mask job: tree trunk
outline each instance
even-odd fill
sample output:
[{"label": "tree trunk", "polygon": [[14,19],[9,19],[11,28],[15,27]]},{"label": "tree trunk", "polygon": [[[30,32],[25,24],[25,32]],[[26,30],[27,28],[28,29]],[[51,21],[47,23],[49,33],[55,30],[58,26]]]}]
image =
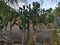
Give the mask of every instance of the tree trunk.
[{"label": "tree trunk", "polygon": [[27,41],[29,41],[30,35],[29,23],[29,20],[28,22],[27,26],[28,24],[27,31]]},{"label": "tree trunk", "polygon": [[34,45],[36,45],[36,30],[34,26],[33,25],[34,32],[33,36],[34,40]]},{"label": "tree trunk", "polygon": [[9,45],[12,45],[12,33],[11,35],[12,31],[11,22],[10,23],[10,37],[11,39]]},{"label": "tree trunk", "polygon": [[24,32],[22,32],[22,45],[24,45]]}]

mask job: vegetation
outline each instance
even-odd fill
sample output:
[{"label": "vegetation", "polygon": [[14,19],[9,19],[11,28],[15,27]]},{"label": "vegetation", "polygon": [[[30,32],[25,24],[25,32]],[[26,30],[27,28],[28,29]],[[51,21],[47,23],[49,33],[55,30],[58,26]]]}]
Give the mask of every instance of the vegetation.
[{"label": "vegetation", "polygon": [[[6,27],[7,27],[8,24],[10,23],[10,35],[12,33],[12,28],[15,24],[20,27],[19,28],[21,31],[22,32],[22,45],[25,45],[26,44],[26,45],[36,45],[36,34],[37,34],[38,28],[40,30],[41,26],[43,25],[43,28],[42,29],[44,28],[44,31],[45,29],[50,29],[51,30],[51,27],[52,25],[49,24],[55,23],[55,21],[54,21],[56,19],[56,24],[57,24],[57,26],[60,26],[60,22],[59,21],[60,19],[58,19],[58,15],[60,17],[60,2],[58,3],[58,7],[55,8],[53,11],[52,8],[47,9],[46,11],[45,9],[42,9],[42,11],[40,12],[40,4],[38,2],[34,2],[32,4],[33,5],[33,8],[32,9],[30,4],[27,7],[23,6],[23,8],[19,7],[19,12],[17,12],[15,10],[8,6],[3,0],[0,1],[0,30],[2,33],[3,27],[7,31]],[[50,43],[47,42],[47,39],[45,39],[43,36],[42,38],[44,38],[42,42],[43,42],[43,45],[47,45],[48,44],[48,45],[51,45],[52,44],[52,45],[59,45],[59,41],[58,41],[59,36],[57,35],[57,27],[55,27],[55,30],[52,31],[52,32],[49,32],[49,34],[51,33],[51,35],[52,37],[49,39]],[[32,28],[33,28],[33,36],[30,36],[30,23],[32,24]],[[26,30],[27,30],[27,42],[26,43],[24,42],[24,35]],[[12,40],[9,42],[9,45],[12,45]],[[11,2],[12,4],[15,4],[13,3],[14,0],[11,0]],[[14,1],[16,2],[17,5],[17,0]],[[18,23],[17,23],[18,20]],[[8,1],[10,1],[8,0]],[[46,27],[47,26],[47,28]],[[52,43],[50,44],[50,43]],[[45,27],[45,28],[44,27]],[[46,41],[46,42],[45,42]]]}]

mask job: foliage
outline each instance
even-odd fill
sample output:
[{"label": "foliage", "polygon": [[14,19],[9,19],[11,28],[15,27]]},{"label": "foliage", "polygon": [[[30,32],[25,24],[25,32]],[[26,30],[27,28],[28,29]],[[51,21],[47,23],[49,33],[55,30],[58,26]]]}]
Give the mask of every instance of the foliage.
[{"label": "foliage", "polygon": [[46,10],[46,12],[51,13],[52,12],[52,8],[50,8]]},{"label": "foliage", "polygon": [[53,44],[56,45],[58,45],[58,39],[57,30],[55,30],[57,29],[53,30],[52,35]]},{"label": "foliage", "polygon": [[39,19],[40,17],[39,21],[40,20],[39,22],[45,24],[47,24],[46,15],[45,14],[41,15],[40,15]]},{"label": "foliage", "polygon": [[[19,24],[18,25],[20,29],[22,31],[22,34],[24,33],[25,30],[27,29],[27,30],[29,30],[29,24],[30,24],[30,20],[32,23],[35,32],[35,29],[34,26],[39,23],[45,24],[45,25],[50,23],[53,23],[54,22],[54,18],[56,17],[54,15],[56,15],[59,16],[60,15],[60,7],[58,7],[53,11],[54,15],[52,14],[52,8],[47,9],[46,11],[45,9],[42,9],[43,11],[40,12],[40,13],[42,12],[42,14],[39,15],[39,13],[38,13],[40,11],[40,4],[38,2],[33,2],[32,6],[33,5],[33,8],[32,9],[30,4],[27,6],[27,10],[26,7],[24,5],[23,8],[21,8],[19,7],[19,13],[16,12],[16,11],[13,10],[12,8],[9,7],[9,6],[7,6],[5,2],[0,1],[0,28],[3,29],[4,25],[6,27],[8,24],[9,21],[11,24],[10,25],[11,28],[14,24],[16,24],[16,22],[17,20],[16,19],[19,18],[18,22],[19,21]],[[53,32],[53,38],[54,38],[54,41],[57,39],[57,35],[56,34],[58,34],[56,33],[56,30]],[[29,42],[31,45],[33,45],[33,42],[34,42],[32,38],[30,39],[30,42]],[[11,3],[13,3],[14,2],[14,0],[11,0]],[[15,0],[17,4],[17,0]],[[35,34],[36,32],[34,33]],[[12,22],[14,22],[12,23]],[[9,1],[9,0],[8,0]],[[9,9],[9,10],[8,10]],[[29,32],[28,32],[29,33]],[[24,36],[24,35],[23,35]],[[29,36],[29,35],[28,35]],[[32,43],[32,44],[31,43]]]},{"label": "foliage", "polygon": [[56,16],[60,16],[60,7],[56,7],[56,8],[53,12],[54,15]]},{"label": "foliage", "polygon": [[55,16],[53,15],[48,15],[47,19],[48,23],[53,23],[55,18]]},{"label": "foliage", "polygon": [[[6,5],[6,3],[2,1],[0,1],[0,14],[3,15],[8,15],[8,14],[10,11],[10,7]],[[9,9],[9,10],[8,11],[8,9]]]},{"label": "foliage", "polygon": [[58,2],[58,7],[60,7],[60,2]]},{"label": "foliage", "polygon": [[60,3],[59,5],[60,1],[58,4],[58,5],[59,6],[54,9],[53,14],[55,17],[56,24],[60,27],[60,21],[59,23],[60,18],[59,20],[60,16],[60,6],[59,8]]},{"label": "foliage", "polygon": [[60,1],[58,4],[58,7],[55,8],[53,12],[54,15],[56,16],[60,16]]}]

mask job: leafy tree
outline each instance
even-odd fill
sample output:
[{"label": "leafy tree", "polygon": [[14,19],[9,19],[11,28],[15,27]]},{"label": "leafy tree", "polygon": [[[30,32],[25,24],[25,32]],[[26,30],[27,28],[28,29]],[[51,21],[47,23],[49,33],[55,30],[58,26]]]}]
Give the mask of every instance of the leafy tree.
[{"label": "leafy tree", "polygon": [[55,16],[53,15],[48,15],[47,19],[48,23],[53,23],[54,21]]},{"label": "leafy tree", "polygon": [[[5,26],[6,27],[8,23],[8,19],[7,16],[10,10],[7,10],[11,8],[10,7],[6,5],[6,4],[3,0],[1,1],[0,2],[0,16],[2,20],[2,24],[4,28]],[[7,28],[5,28],[5,29],[6,29]]]},{"label": "leafy tree", "polygon": [[50,8],[46,10],[46,12],[51,13],[52,12],[52,8]]},{"label": "leafy tree", "polygon": [[47,22],[46,17],[47,15],[46,14],[42,14],[41,16],[40,14],[39,23],[45,24],[46,26]]},{"label": "leafy tree", "polygon": [[[19,13],[20,14],[19,17],[20,17],[20,21],[19,22],[21,22],[19,23],[19,26],[22,31],[24,37],[24,30],[25,30],[25,27],[27,23],[28,34],[29,34],[29,22],[30,22],[30,19],[32,21],[32,24],[33,24],[33,29],[34,29],[34,36],[35,36],[35,33],[36,31],[35,31],[35,26],[38,22],[37,20],[38,20],[38,16],[39,14],[38,14],[38,11],[39,11],[39,6],[41,5],[38,2],[33,2],[33,9],[31,9],[31,5],[27,6],[28,10],[25,9],[25,6],[23,6],[23,9],[22,8],[20,8],[20,12]],[[28,10],[30,10],[28,11]],[[35,18],[37,18],[35,19]],[[35,37],[34,38],[35,39]],[[22,39],[22,40],[24,40]]]},{"label": "leafy tree", "polygon": [[36,27],[35,29],[36,23],[37,25],[39,21],[38,20],[39,14],[38,13],[40,6],[41,5],[37,2],[33,2],[32,6],[33,4],[32,15],[32,22],[34,33],[34,37],[33,35],[34,39],[34,44],[36,44],[36,39],[35,41],[36,35]]},{"label": "leafy tree", "polygon": [[47,14],[46,15],[47,25],[49,23],[53,23],[55,18],[55,17],[52,13],[52,8],[50,8],[46,10]]},{"label": "leafy tree", "polygon": [[28,22],[27,18],[26,20],[27,16],[27,9],[26,11],[25,6],[22,7],[24,8],[20,8],[19,6],[20,11],[19,9],[19,27],[22,32],[22,45],[24,45],[24,33],[26,29],[26,25]]},{"label": "leafy tree", "polygon": [[60,7],[56,7],[56,8],[53,12],[54,15],[56,16],[60,16]]},{"label": "leafy tree", "polygon": [[[56,7],[53,12],[53,15],[55,15],[55,20],[57,25],[60,27],[60,21],[59,23],[60,17],[60,7],[58,7],[60,6]],[[59,5],[59,3],[57,4]]]},{"label": "leafy tree", "polygon": [[[11,23],[10,26],[10,32],[11,32],[13,24],[14,25],[15,24],[17,16],[18,16],[17,12],[12,9],[12,8],[7,5],[6,4],[4,1],[0,1],[0,24],[1,32],[4,27],[7,32],[7,29],[6,28],[9,22]],[[13,22],[13,23],[12,24],[12,22]]]},{"label": "leafy tree", "polygon": [[[42,23],[46,25],[47,24],[53,22],[54,21],[54,16],[53,15],[48,15],[49,14],[52,12],[52,8],[48,9],[48,10],[46,10],[47,13],[48,13],[48,14],[45,13],[45,10],[43,9],[43,14],[39,16],[38,10],[39,11],[40,5],[38,2],[33,2],[33,8],[31,9],[31,5],[27,6],[28,10],[27,9],[25,9],[25,6],[23,6],[23,8],[21,8],[19,7],[20,10],[19,10],[19,14],[17,12],[13,11],[10,7],[6,5],[6,3],[2,1],[0,1],[1,3],[0,3],[0,9],[1,11],[0,12],[1,16],[0,17],[1,30],[3,28],[4,25],[6,27],[7,24],[8,24],[8,22],[10,22],[10,32],[12,30],[12,26],[15,24],[16,24],[16,19],[17,17],[19,18],[19,27],[22,32],[22,45],[23,45],[23,42],[24,42],[24,31],[27,29],[28,30],[28,34],[29,34],[29,22],[32,21],[33,29],[34,30],[34,45],[36,40],[35,39],[36,38],[36,29],[35,27],[38,23]],[[10,2],[11,1],[11,2],[14,5],[14,0],[8,0]],[[16,4],[19,2],[17,0],[15,0]],[[46,19],[46,15],[48,15],[48,18]],[[58,11],[59,12],[59,9],[58,10],[56,10],[56,12]],[[26,28],[26,24],[27,24],[27,28]],[[56,14],[59,15],[59,14]],[[4,8],[4,7],[6,7]],[[8,10],[8,9],[10,9]],[[28,11],[28,10],[30,10]],[[2,19],[2,18],[4,18]],[[5,20],[7,20],[5,21]],[[2,22],[4,22],[2,23]],[[13,22],[13,23],[12,22]]]}]

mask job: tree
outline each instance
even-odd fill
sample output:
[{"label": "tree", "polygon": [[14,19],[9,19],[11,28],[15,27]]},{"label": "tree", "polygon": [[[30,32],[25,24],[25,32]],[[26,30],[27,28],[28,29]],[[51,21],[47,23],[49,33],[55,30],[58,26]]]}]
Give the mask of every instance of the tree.
[{"label": "tree", "polygon": [[22,45],[24,45],[24,35],[26,28],[26,19],[27,11],[26,13],[27,9],[26,11],[25,6],[22,7],[24,8],[19,7],[19,27],[22,32]]},{"label": "tree", "polygon": [[58,4],[58,7],[60,7],[60,1]]},{"label": "tree", "polygon": [[[60,27],[60,21],[59,23],[60,19],[60,7],[58,7],[60,6],[56,7],[53,12],[53,15],[55,15],[55,20],[57,25]],[[57,4],[59,5],[59,3]]]},{"label": "tree", "polygon": [[38,20],[39,14],[38,13],[40,6],[41,5],[37,2],[33,2],[32,6],[33,4],[32,14],[31,12],[32,16],[32,22],[34,33],[34,37],[33,35],[34,39],[34,45],[36,45],[36,31],[37,31],[35,27],[36,25],[37,23],[38,25],[39,20],[38,22],[39,18]]},{"label": "tree", "polygon": [[12,28],[16,23],[18,15],[18,13],[16,11],[12,10],[10,10],[10,12],[8,16],[8,22],[10,25],[9,29],[10,27],[10,36],[11,40],[10,45],[12,45]]},{"label": "tree", "polygon": [[60,7],[56,7],[56,8],[53,12],[54,15],[56,16],[60,16]]},{"label": "tree", "polygon": [[[11,8],[7,6],[4,2],[0,1],[0,29],[2,34],[2,30],[4,27],[6,31],[7,31],[6,27],[8,23],[8,21],[7,17],[8,13],[6,13],[10,11],[6,9],[8,9]],[[4,9],[4,7],[5,7],[5,8]]]},{"label": "tree", "polygon": [[[7,30],[6,28],[9,22],[13,24],[10,24],[10,33],[12,29],[12,27],[16,23],[16,19],[18,15],[17,12],[13,10],[11,7],[9,7],[8,5],[6,5],[6,3],[4,1],[0,1],[0,18],[1,20],[0,20],[0,28],[1,28],[1,32],[4,27],[6,32]],[[6,35],[8,35],[6,34]],[[13,22],[13,23],[12,22]]]},{"label": "tree", "polygon": [[[1,1],[0,2],[0,16],[2,20],[1,19],[2,22],[3,28],[4,26],[6,31],[6,27],[8,23],[8,19],[7,16],[10,10],[7,10],[11,8],[10,7],[6,5],[6,2],[5,4],[3,0]],[[5,8],[4,9],[4,7],[5,7]]]},{"label": "tree", "polygon": [[46,12],[51,13],[52,12],[52,8],[50,8],[46,10]]},{"label": "tree", "polygon": [[47,19],[48,23],[53,23],[54,21],[55,16],[53,15],[48,15]]},{"label": "tree", "polygon": [[[38,11],[39,11],[39,6],[41,5],[38,2],[33,2],[33,5],[34,6],[33,9],[31,9],[31,5],[27,6],[28,10],[27,9],[25,9],[25,6],[23,6],[23,9],[22,8],[20,8],[20,13],[19,13],[20,15],[19,16],[20,17],[20,21],[19,21],[20,23],[19,23],[19,26],[23,34],[24,37],[24,30],[26,30],[25,27],[27,23],[28,36],[29,35],[29,22],[30,22],[30,20],[32,21],[33,29],[34,30],[34,36],[35,36],[35,32],[37,31],[35,30],[35,25],[39,22],[37,20],[38,20],[38,16],[39,14],[38,14]],[[34,40],[35,40],[35,37],[34,37]],[[35,18],[37,19],[35,20]],[[30,10],[28,11],[28,10]],[[22,10],[23,10],[23,11]],[[37,16],[37,17],[36,17]],[[29,38],[29,37],[28,37]],[[23,40],[23,39],[22,40]],[[29,39],[28,39],[29,40]]]},{"label": "tree", "polygon": [[2,33],[3,26],[3,22],[2,24],[3,20],[1,16],[0,17],[0,30]]},{"label": "tree", "polygon": [[32,16],[32,12],[31,5],[30,3],[27,7],[27,9],[30,11],[28,11],[26,16],[27,20],[26,18],[27,30],[27,36],[29,42],[30,39],[30,29],[29,25],[30,27],[30,23]]},{"label": "tree", "polygon": [[[33,29],[34,30],[34,45],[36,42],[35,42],[36,41],[36,29],[35,27],[38,23],[42,23],[45,24],[45,25],[52,22],[54,20],[54,16],[51,15],[48,15],[48,18],[46,19],[46,16],[47,14],[46,13],[44,13],[45,12],[45,10],[43,9],[43,14],[40,17],[38,12],[39,11],[40,5],[38,2],[33,2],[33,8],[31,9],[31,5],[30,5],[27,7],[28,8],[28,10],[27,9],[25,9],[25,6],[23,6],[23,8],[19,8],[20,10],[19,10],[19,14],[17,14],[17,12],[13,11],[11,8],[6,5],[6,3],[3,3],[3,1],[1,1],[0,5],[1,6],[0,9],[2,10],[0,11],[1,15],[3,15],[2,17],[5,17],[3,18],[4,23],[2,25],[4,24],[4,26],[6,26],[5,23],[7,24],[8,22],[10,22],[10,32],[12,30],[12,26],[15,24],[16,24],[16,18],[19,17],[19,27],[22,32],[22,45],[23,45],[23,42],[24,42],[24,32],[26,30],[26,24],[27,24],[27,29],[29,34],[29,22],[30,22],[30,19],[32,21]],[[52,9],[50,8],[50,9],[46,10],[46,12],[48,12],[48,14],[50,14],[51,13]],[[8,1],[11,1],[12,4],[14,4],[14,0],[8,0]],[[17,0],[15,0],[16,4],[18,3]],[[5,8],[2,8],[2,7],[5,7]],[[7,22],[5,22],[5,19]],[[1,5],[4,5],[4,6]],[[1,17],[0,18],[2,19]],[[1,20],[2,23],[2,20]],[[58,10],[58,11],[60,11]],[[17,16],[17,15],[19,15]],[[3,4],[2,3],[3,3]],[[9,10],[8,10],[9,9]],[[29,11],[28,11],[29,10]],[[13,23],[12,23],[13,22]]]}]

